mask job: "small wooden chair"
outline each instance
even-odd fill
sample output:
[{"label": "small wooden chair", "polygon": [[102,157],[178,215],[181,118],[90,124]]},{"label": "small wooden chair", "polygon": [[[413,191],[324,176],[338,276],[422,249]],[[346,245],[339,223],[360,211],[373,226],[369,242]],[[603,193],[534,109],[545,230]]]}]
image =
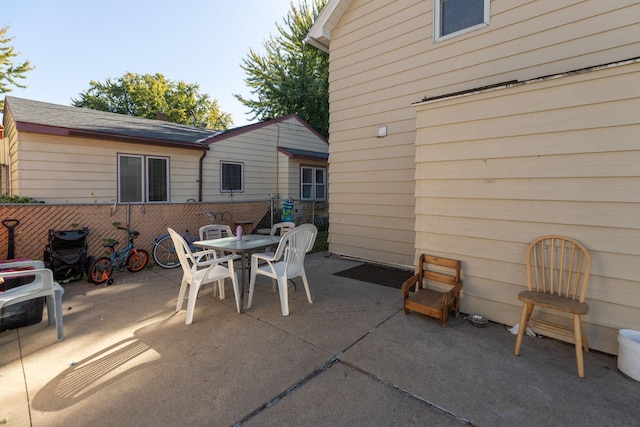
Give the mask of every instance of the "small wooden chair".
[{"label": "small wooden chair", "polygon": [[[589,306],[584,302],[590,272],[591,262],[590,255],[583,245],[571,238],[558,235],[549,235],[536,238],[527,248],[527,282],[528,290],[519,293],[518,297],[523,303],[522,311],[514,353],[519,355],[524,333],[528,326],[567,337],[574,342],[579,377],[584,377],[583,349],[588,352],[587,340],[583,330],[581,316],[589,313]],[[572,319],[571,326],[542,317],[531,318],[535,306],[570,315]]]},{"label": "small wooden chair", "polygon": [[447,326],[449,311],[455,311],[456,318],[459,314],[460,294],[462,287],[462,282],[460,278],[461,270],[461,261],[432,255],[422,254],[419,260],[416,274],[403,283],[402,288],[405,315],[411,310],[422,314],[442,320],[442,327]]}]

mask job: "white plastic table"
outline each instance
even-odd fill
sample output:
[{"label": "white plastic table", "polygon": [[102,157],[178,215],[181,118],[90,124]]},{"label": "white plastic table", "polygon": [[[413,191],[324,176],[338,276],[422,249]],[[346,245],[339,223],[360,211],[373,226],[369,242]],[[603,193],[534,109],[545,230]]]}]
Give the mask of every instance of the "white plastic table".
[{"label": "white plastic table", "polygon": [[246,283],[246,279],[247,259],[249,255],[272,246],[276,246],[280,240],[280,236],[260,235],[243,235],[240,241],[235,237],[231,237],[209,240],[195,241],[193,245],[209,249],[214,249],[218,251],[229,252],[241,255],[241,275],[239,287],[240,293],[239,297],[240,301],[240,311],[244,312],[244,291]]}]

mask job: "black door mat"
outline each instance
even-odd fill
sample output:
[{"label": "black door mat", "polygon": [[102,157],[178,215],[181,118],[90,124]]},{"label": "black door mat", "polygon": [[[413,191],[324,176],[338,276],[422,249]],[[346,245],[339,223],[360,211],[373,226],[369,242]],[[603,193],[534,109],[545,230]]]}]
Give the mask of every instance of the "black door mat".
[{"label": "black door mat", "polygon": [[338,272],[333,274],[335,275],[375,284],[395,288],[400,289],[404,281],[413,276],[414,272],[397,268],[382,266],[381,265],[365,263],[361,265]]}]

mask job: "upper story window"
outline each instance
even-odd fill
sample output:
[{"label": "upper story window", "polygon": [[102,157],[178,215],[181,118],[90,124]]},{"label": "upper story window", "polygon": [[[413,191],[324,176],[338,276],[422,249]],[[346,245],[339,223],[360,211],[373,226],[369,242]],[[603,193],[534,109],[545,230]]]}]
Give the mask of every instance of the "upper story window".
[{"label": "upper story window", "polygon": [[119,154],[118,157],[118,203],[169,202],[169,159],[164,157]]},{"label": "upper story window", "polygon": [[307,167],[303,166],[301,169],[301,177],[300,181],[301,185],[301,199],[306,200],[326,200],[327,195],[326,174],[326,167]]},{"label": "upper story window", "polygon": [[244,192],[243,168],[243,164],[235,162],[227,162],[221,161],[220,166],[220,174],[221,172],[220,181],[221,185],[220,192],[226,193],[227,192]]},{"label": "upper story window", "polygon": [[443,40],[487,26],[489,24],[490,10],[490,0],[434,0],[434,41]]}]

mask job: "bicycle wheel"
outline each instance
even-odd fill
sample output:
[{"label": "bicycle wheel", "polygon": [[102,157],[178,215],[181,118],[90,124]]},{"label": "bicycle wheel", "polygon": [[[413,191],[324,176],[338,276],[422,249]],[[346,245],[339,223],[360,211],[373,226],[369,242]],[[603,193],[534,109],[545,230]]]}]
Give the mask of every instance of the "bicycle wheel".
[{"label": "bicycle wheel", "polygon": [[111,266],[111,260],[106,257],[101,257],[96,260],[92,265],[89,270],[88,277],[89,281],[95,284],[101,284],[106,282],[110,277],[112,273]]},{"label": "bicycle wheel", "polygon": [[130,252],[126,259],[125,265],[128,271],[133,272],[137,272],[145,268],[148,262],[148,254],[145,250],[139,249],[135,249],[135,252],[133,251]]},{"label": "bicycle wheel", "polygon": [[168,234],[158,239],[157,239],[154,245],[152,253],[154,261],[161,267],[169,269],[179,266],[179,260],[171,237]]}]

